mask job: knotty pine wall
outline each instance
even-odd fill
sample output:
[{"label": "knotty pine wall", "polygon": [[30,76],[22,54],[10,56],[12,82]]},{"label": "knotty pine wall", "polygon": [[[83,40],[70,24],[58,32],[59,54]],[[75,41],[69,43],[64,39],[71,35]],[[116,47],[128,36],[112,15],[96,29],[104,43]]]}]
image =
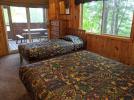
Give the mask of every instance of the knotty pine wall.
[{"label": "knotty pine wall", "polygon": [[[106,57],[116,60],[129,65],[134,65],[134,44],[133,40],[134,40],[134,36],[133,34],[132,37],[133,39],[122,38],[112,36],[98,35],[93,34],[89,33],[87,33],[87,50],[94,52]],[[75,6],[74,1],[75,0],[70,0],[71,4],[71,14],[69,15],[60,15],[59,13],[58,0],[49,0],[49,18],[52,19],[64,19],[69,20],[69,27],[75,28],[79,28],[80,16],[80,6]],[[134,24],[132,29],[132,31],[134,35]]]},{"label": "knotty pine wall", "polygon": [[49,19],[55,19],[68,20],[69,22],[69,28],[78,28],[79,26],[79,14],[80,10],[79,6],[75,6],[74,1],[75,0],[70,0],[70,15],[63,15],[59,14],[59,9],[60,9],[58,4],[58,0],[49,0],[49,3],[48,16]]},{"label": "knotty pine wall", "polygon": [[48,7],[48,4],[49,0],[0,0],[0,4],[4,5],[8,5],[19,6],[25,6],[30,7],[28,6],[32,7],[30,6],[35,7]]},{"label": "knotty pine wall", "polygon": [[119,38],[111,36],[99,35],[88,34],[87,39],[87,49],[92,52],[94,52],[106,57],[113,59],[126,64],[130,65],[134,65],[134,44],[132,40],[123,38]]},{"label": "knotty pine wall", "polygon": [[0,57],[5,55],[8,54],[8,50],[7,46],[6,37],[5,32],[6,34],[5,29],[3,18],[2,9],[0,6]]}]

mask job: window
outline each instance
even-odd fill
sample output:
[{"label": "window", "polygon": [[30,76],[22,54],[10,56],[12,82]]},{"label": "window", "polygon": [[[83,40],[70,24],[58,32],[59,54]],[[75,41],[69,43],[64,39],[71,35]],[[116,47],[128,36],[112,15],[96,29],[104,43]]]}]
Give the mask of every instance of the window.
[{"label": "window", "polygon": [[11,11],[12,21],[14,23],[27,23],[27,21],[26,8],[24,7],[10,7]]},{"label": "window", "polygon": [[8,25],[9,25],[9,19],[8,12],[7,8],[4,8],[4,12],[5,24]]},{"label": "window", "polygon": [[83,26],[84,30],[88,31],[89,32],[93,32],[99,34],[100,34],[101,28],[102,15],[103,7],[103,2],[101,1],[97,1],[99,2],[95,2],[85,3],[83,6]]},{"label": "window", "polygon": [[109,0],[105,1],[96,1],[87,3],[83,5],[83,28],[87,31],[93,32],[96,33],[107,34],[121,36],[130,37],[132,24],[133,18],[134,5],[134,1],[132,0]]},{"label": "window", "polygon": [[10,27],[9,20],[8,12],[7,8],[4,8],[4,15],[6,28],[7,31],[10,31]]},{"label": "window", "polygon": [[30,19],[31,23],[43,23],[44,21],[44,15],[43,17],[44,13],[43,15],[44,11],[43,13],[43,8],[29,8],[30,10]]}]

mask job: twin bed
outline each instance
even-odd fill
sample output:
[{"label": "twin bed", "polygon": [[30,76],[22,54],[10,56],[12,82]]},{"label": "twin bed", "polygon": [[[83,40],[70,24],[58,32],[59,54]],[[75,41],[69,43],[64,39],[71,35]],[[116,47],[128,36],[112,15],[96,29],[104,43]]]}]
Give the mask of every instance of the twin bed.
[{"label": "twin bed", "polygon": [[[93,100],[101,100],[99,99],[106,100],[133,100],[134,98],[134,68],[115,61],[90,52],[85,50],[77,51],[78,47],[84,47],[80,44],[77,48],[75,52],[64,55],[50,59],[31,64],[20,67],[19,72],[20,78],[33,99],[36,100]],[[74,48],[74,45],[71,47]]]},{"label": "twin bed", "polygon": [[[24,58],[27,62],[33,62],[42,60],[65,54],[76,51],[83,49],[86,43],[83,38],[84,37],[80,37],[80,35],[86,33],[82,30],[73,30],[70,32],[69,33],[73,32],[71,33],[73,34],[69,35],[69,34],[60,39],[53,39],[41,42],[30,43],[26,44],[22,44],[18,46],[19,54],[20,54],[21,64],[23,61]],[[76,33],[76,34],[74,34],[72,33]],[[77,33],[77,36],[76,35]]]}]

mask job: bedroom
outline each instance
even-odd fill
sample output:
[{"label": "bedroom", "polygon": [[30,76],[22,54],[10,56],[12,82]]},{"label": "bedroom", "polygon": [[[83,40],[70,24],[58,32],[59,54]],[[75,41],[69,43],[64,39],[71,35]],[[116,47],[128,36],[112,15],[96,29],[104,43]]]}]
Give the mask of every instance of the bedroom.
[{"label": "bedroom", "polygon": [[[32,53],[30,54],[34,55],[34,59],[32,58],[35,62],[27,62],[23,53],[21,58],[18,53],[16,54],[9,54],[7,42],[7,36],[6,36],[4,20],[2,12],[2,8],[0,8],[0,57],[0,68],[1,66],[0,75],[0,99],[9,100],[29,100],[34,99],[40,100],[56,98],[58,99],[69,99],[73,100],[82,99],[92,99],[117,100],[119,99],[132,100],[134,99],[134,67],[134,26],[133,7],[134,3],[133,0],[125,0],[122,3],[121,0],[85,0],[84,3],[79,0],[69,0],[66,5],[66,8],[64,4],[64,0],[50,0],[46,3],[47,0],[20,1],[15,0],[9,1],[4,2],[4,0],[0,2],[1,5],[5,4],[9,5],[11,4],[27,6],[33,5],[44,6],[48,8],[48,19],[49,23],[48,28],[48,35],[49,39],[62,38],[68,34],[79,37],[79,41],[84,39],[84,46],[82,46],[86,51],[81,50],[77,52],[77,50],[72,53],[68,46],[67,48],[68,52],[66,52],[66,46],[62,45],[62,49],[57,48],[50,52],[53,56],[45,60],[49,55],[44,59],[44,56],[38,59],[40,55],[46,55],[46,53],[41,53],[44,49],[39,49],[38,56],[35,57],[36,54]],[[106,10],[105,6],[109,8],[109,13],[115,16],[119,14],[118,24],[120,25],[119,34],[115,33],[115,26],[117,21],[113,21],[109,18],[114,18],[114,17],[107,16],[107,21],[106,18]],[[123,20],[122,24],[120,18],[123,16],[130,20]],[[29,71],[32,70],[29,74],[31,76],[26,76],[25,72]],[[65,51],[62,53],[69,53],[61,56],[60,51]],[[127,31],[123,32],[125,22]],[[98,23],[96,30],[94,27],[94,23]],[[51,40],[44,43],[52,44]],[[115,1],[118,1],[117,5],[114,5]],[[105,20],[109,24],[103,24]],[[31,78],[32,84],[27,78]],[[129,12],[129,16],[124,16]],[[55,53],[54,51],[58,51],[59,49],[59,53]],[[95,13],[90,14],[91,10]],[[88,24],[93,21],[92,25]],[[88,15],[90,19],[86,19]],[[113,20],[117,20],[116,16]],[[53,33],[53,25],[55,30]],[[36,60],[42,60],[44,61],[35,61]],[[42,82],[38,83],[39,79]],[[60,27],[56,24],[59,23]],[[43,81],[39,78],[42,77]],[[117,13],[118,9],[120,13]],[[124,14],[121,16],[121,12]],[[90,26],[88,31],[88,25]],[[106,27],[107,31],[102,29],[105,29]],[[63,43],[62,41],[57,43]],[[61,47],[56,45],[55,47]],[[30,65],[26,63],[32,63]],[[115,7],[114,10],[111,8]],[[122,4],[119,6],[120,2]],[[84,18],[86,21],[84,23]],[[102,33],[107,32],[107,34]],[[19,61],[23,58],[21,62]],[[115,11],[115,14],[112,13]],[[49,47],[52,47],[50,44]],[[28,56],[26,53],[26,57]],[[107,4],[108,6],[104,5]],[[113,25],[114,29],[112,27]],[[78,91],[75,90],[78,89]]]}]

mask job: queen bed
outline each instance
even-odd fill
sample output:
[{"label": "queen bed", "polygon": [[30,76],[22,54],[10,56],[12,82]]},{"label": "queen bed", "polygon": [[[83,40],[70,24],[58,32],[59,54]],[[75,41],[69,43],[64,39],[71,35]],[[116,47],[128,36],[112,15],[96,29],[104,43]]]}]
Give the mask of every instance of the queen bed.
[{"label": "queen bed", "polygon": [[133,100],[134,98],[134,67],[131,67],[118,62],[101,56],[91,52],[83,50],[78,52],[73,53],[54,58],[44,61],[39,62],[24,66],[25,67],[20,67],[19,74],[22,81],[26,88],[29,92],[34,100],[89,100],[91,99],[98,100],[102,99],[107,100]]}]

